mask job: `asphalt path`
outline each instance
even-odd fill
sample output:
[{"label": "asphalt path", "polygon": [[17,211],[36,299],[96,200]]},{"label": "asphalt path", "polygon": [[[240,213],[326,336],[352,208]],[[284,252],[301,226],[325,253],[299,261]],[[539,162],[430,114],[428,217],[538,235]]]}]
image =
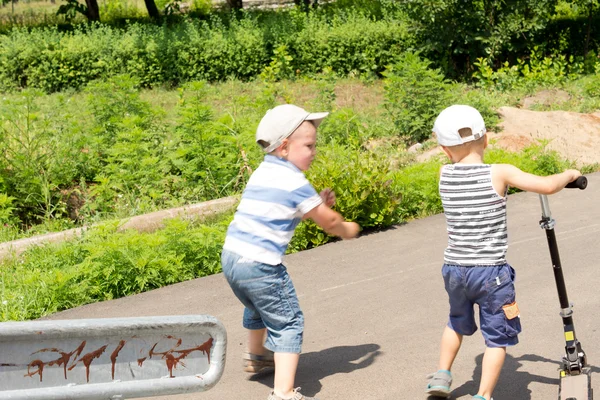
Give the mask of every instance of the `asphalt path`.
[{"label": "asphalt path", "polygon": [[[285,257],[285,261],[296,287],[306,320],[304,344],[296,382],[304,394],[324,400],[424,399],[425,375],[436,370],[441,334],[447,320],[448,302],[440,274],[446,238],[444,215],[436,215],[353,240],[337,242]],[[509,195],[508,208],[509,240],[508,260],[517,272],[516,285],[523,329],[518,345],[510,349],[494,396],[495,400],[541,400],[556,399],[558,395],[558,366],[564,352],[562,320],[559,315],[559,303],[545,234],[538,224],[541,215],[539,197],[531,192]],[[242,307],[230,290],[224,278],[219,274],[182,283],[134,296],[85,306],[52,315],[51,319],[151,316],[195,314],[211,314],[222,321],[228,332],[227,360],[223,377],[215,387],[207,392],[152,398],[170,400],[265,400],[274,381],[271,374],[251,378],[242,372],[241,354],[244,350],[246,334],[241,325]],[[587,190],[564,190],[549,197],[569,297],[573,303],[576,332],[593,367],[592,386],[600,397],[600,290],[600,174],[591,174]],[[452,399],[466,399],[477,391],[484,345],[480,331],[466,338],[453,368],[454,380]]]}]

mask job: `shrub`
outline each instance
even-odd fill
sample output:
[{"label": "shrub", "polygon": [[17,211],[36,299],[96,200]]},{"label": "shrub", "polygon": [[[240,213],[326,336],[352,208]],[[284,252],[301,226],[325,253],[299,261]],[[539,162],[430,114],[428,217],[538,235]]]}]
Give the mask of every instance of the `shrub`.
[{"label": "shrub", "polygon": [[15,29],[0,38],[0,89],[5,90],[27,87],[35,87],[51,92],[72,88],[80,88],[92,80],[125,73],[135,78],[145,87],[199,80],[216,81],[233,77],[246,80],[264,74],[272,80],[320,72],[328,68],[338,75],[357,74],[365,76],[376,76],[400,53],[410,45],[410,36],[403,21],[391,18],[375,20],[356,11],[344,12],[337,10],[333,17],[312,13],[307,15],[299,11],[284,11],[266,14],[264,18],[248,13],[225,17],[214,14],[204,20],[183,19],[178,22],[159,26],[132,22],[121,29],[99,24],[81,25],[64,32],[55,27],[49,28]]},{"label": "shrub", "polygon": [[32,319],[83,304],[131,295],[169,284],[220,272],[220,255],[226,227],[231,215],[225,215],[216,221],[203,224],[180,220],[173,220],[167,223],[166,228],[152,233],[141,234],[133,231],[116,233],[117,224],[106,224],[89,231],[78,240],[32,248],[18,258],[3,261],[0,270],[0,321]]},{"label": "shrub", "polygon": [[409,47],[411,39],[407,27],[402,20],[386,20],[374,21],[367,17],[359,15],[351,15],[346,17],[338,16],[328,23],[317,17],[308,18],[305,27],[295,35],[286,39],[282,38],[289,49],[295,68],[302,74],[309,74],[320,73],[328,68],[337,75],[344,76],[350,74],[369,77],[379,76],[384,70],[386,66]]},{"label": "shrub", "polygon": [[393,190],[402,194],[402,201],[398,207],[398,218],[403,221],[424,217],[442,212],[443,210],[438,190],[439,174],[442,163],[441,159],[433,159],[423,163],[412,164],[394,173]]},{"label": "shrub", "polygon": [[411,53],[405,53],[398,62],[388,68],[385,74],[385,101],[384,106],[391,116],[397,130],[397,134],[405,139],[408,144],[422,141],[430,136],[435,118],[443,109],[451,104],[451,86],[439,69],[431,69],[429,61],[421,59],[418,55]]},{"label": "shrub", "polygon": [[[400,201],[400,194],[392,189],[389,165],[386,161],[378,158],[373,154],[355,149],[336,146],[326,146],[319,151],[318,157],[307,174],[308,179],[318,191],[327,188],[333,189],[336,194],[336,204],[334,208],[348,220],[357,222],[363,229],[370,229],[386,227],[399,221],[396,211],[396,207]],[[332,239],[311,221],[304,221],[297,229],[289,248],[290,252],[318,246]]]},{"label": "shrub", "polygon": [[3,132],[0,136],[0,178],[6,194],[14,198],[15,213],[19,215],[24,222],[37,222],[38,218],[62,217],[66,211],[60,193],[61,189],[71,185],[78,175],[88,159],[87,154],[80,152],[85,146],[85,141],[76,131],[73,121],[73,116],[64,111],[62,98],[52,107],[42,106],[39,97],[41,92],[34,90],[26,90],[14,99],[4,99],[0,101],[0,128]]}]

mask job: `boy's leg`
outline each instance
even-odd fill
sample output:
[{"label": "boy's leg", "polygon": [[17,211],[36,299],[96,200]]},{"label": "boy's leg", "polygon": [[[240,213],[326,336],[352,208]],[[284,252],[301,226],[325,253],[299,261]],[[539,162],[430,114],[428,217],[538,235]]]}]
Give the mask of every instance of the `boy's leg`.
[{"label": "boy's leg", "polygon": [[252,329],[248,330],[249,334],[248,335],[248,349],[249,353],[262,356],[265,352],[264,344],[266,335],[266,328],[259,329],[253,330]]},{"label": "boy's leg", "polygon": [[447,326],[446,326],[443,333],[442,337],[440,354],[439,369],[444,370],[450,371],[453,363],[462,343],[463,335],[456,332]]},{"label": "boy's leg", "polygon": [[281,398],[285,399],[292,398],[294,395],[293,388],[294,390],[294,382],[300,354],[296,353],[287,353],[275,352],[275,362],[274,393]]},{"label": "boy's leg", "polygon": [[428,384],[426,388],[426,393],[434,396],[443,397],[449,396],[451,391],[452,378],[450,370],[461,345],[463,336],[447,326],[446,326],[443,333],[441,342],[440,351],[439,368],[437,372],[428,376],[429,380]]},{"label": "boy's leg", "polygon": [[505,359],[506,351],[506,347],[488,347],[484,354],[482,365],[482,375],[479,389],[477,394],[487,399],[491,399],[492,394],[498,380]]},{"label": "boy's leg", "polygon": [[250,373],[257,373],[274,369],[274,364],[273,353],[265,348],[264,346],[266,335],[266,328],[261,328],[259,329],[248,329],[248,340],[247,353],[244,354],[244,371]]}]

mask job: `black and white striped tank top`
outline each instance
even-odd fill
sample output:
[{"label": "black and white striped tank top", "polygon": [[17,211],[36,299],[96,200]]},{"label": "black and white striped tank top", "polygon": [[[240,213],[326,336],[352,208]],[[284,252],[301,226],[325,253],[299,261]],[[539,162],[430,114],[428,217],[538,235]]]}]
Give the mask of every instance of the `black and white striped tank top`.
[{"label": "black and white striped tank top", "polygon": [[492,167],[486,164],[455,164],[443,166],[440,178],[439,190],[447,222],[448,244],[443,258],[446,264],[465,266],[500,265],[506,263],[505,255],[508,247],[507,236],[506,207],[506,192],[503,197],[498,194],[492,185],[491,173]]}]

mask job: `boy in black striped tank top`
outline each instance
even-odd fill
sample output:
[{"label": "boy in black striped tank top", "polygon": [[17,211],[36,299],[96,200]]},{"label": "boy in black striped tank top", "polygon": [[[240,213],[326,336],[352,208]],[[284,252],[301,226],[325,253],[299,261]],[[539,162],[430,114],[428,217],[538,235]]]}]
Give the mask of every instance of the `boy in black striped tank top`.
[{"label": "boy in black striped tank top", "polygon": [[483,155],[488,143],[484,121],[479,112],[470,106],[456,105],[444,109],[436,119],[433,130],[440,145],[453,164],[443,166],[440,175],[439,190],[447,223],[448,245],[445,251],[442,272],[450,304],[449,320],[442,337],[438,371],[431,376],[425,392],[431,395],[449,397],[452,380],[451,367],[460,348],[464,335],[472,335],[477,329],[474,316],[474,304],[479,307],[481,329],[486,345],[482,366],[482,375],[478,392],[472,399],[491,400],[492,393],[499,377],[506,353],[506,347],[517,344],[521,327],[514,286],[515,271],[506,261],[505,256],[507,248],[506,195],[509,186],[541,194],[551,194],[559,191],[582,174],[576,170],[568,170],[563,173],[542,177],[526,173],[514,166],[506,164],[483,164]]}]

